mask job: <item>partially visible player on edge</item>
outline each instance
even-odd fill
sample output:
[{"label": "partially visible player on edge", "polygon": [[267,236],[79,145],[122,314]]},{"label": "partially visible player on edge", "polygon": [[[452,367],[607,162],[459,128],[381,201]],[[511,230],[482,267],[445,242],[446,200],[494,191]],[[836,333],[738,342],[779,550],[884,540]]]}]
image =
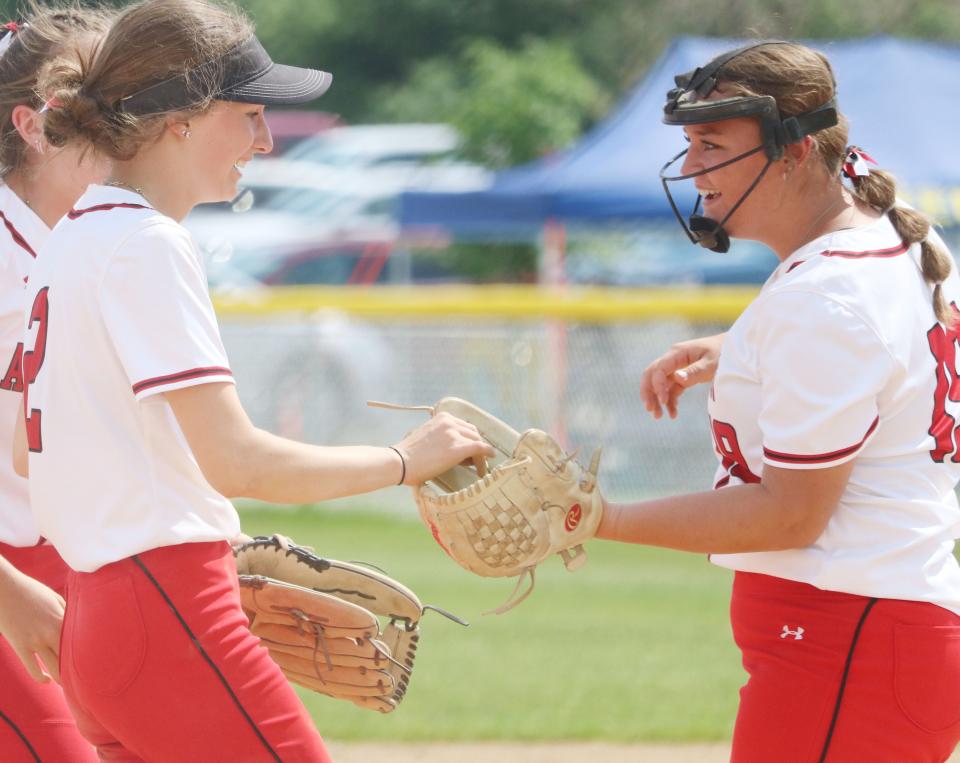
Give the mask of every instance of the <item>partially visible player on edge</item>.
[{"label": "partially visible player on edge", "polygon": [[71,55],[74,47],[91,48],[106,31],[109,19],[101,12],[36,7],[23,22],[7,22],[0,40],[0,300],[0,430],[5,456],[0,456],[0,634],[0,759],[7,762],[43,760],[47,763],[81,763],[98,759],[94,750],[78,731],[59,685],[58,659],[67,567],[53,546],[43,540],[30,510],[27,481],[13,473],[13,429],[20,406],[23,377],[21,358],[26,283],[38,251],[49,235],[51,227],[68,211],[89,182],[104,180],[107,163],[80,157],[75,149],[53,149],[42,134],[42,105],[34,92],[39,71],[52,56]]},{"label": "partially visible player on edge", "polygon": [[683,127],[689,143],[679,175],[661,174],[669,180],[694,180],[703,208],[683,224],[693,242],[724,252],[731,237],[763,241],[782,261],[726,335],[679,344],[651,364],[641,380],[641,395],[650,413],[676,415],[677,397],[691,384],[713,380],[708,406],[719,465],[714,491],[609,507],[597,536],[710,554],[714,563],[734,570],[731,622],[749,679],[742,690],[731,755],[734,763],[862,761],[893,763],[947,760],[960,738],[960,569],[952,553],[960,521],[955,489],[960,472],[956,419],[958,414],[957,323],[960,285],[950,256],[923,216],[898,204],[893,177],[872,167],[868,153],[847,145],[847,121],[838,113],[834,76],[826,58],[801,44],[764,42],[725,54],[678,80],[664,110],[664,122]]},{"label": "partially visible player on edge", "polygon": [[264,119],[264,106],[302,103],[320,96],[330,84],[330,74],[273,64],[244,17],[227,4],[201,0],[150,0],[122,9],[96,54],[78,64],[66,59],[49,68],[38,86],[47,99],[43,130],[50,144],[89,150],[114,162],[110,180],[90,187],[54,229],[29,280],[24,356],[24,410],[18,430],[21,457],[29,450],[30,493],[39,528],[70,564],[60,666],[63,686],[82,732],[106,761],[329,761],[323,741],[293,689],[246,626],[229,541],[240,533],[237,513],[226,496],[246,496],[275,502],[311,502],[406,482],[413,485],[477,453],[493,454],[474,427],[450,416],[436,417],[392,447],[319,447],[285,440],[253,427],[239,403],[212,309],[200,255],[180,222],[197,203],[230,200],[249,160],[273,147]]}]

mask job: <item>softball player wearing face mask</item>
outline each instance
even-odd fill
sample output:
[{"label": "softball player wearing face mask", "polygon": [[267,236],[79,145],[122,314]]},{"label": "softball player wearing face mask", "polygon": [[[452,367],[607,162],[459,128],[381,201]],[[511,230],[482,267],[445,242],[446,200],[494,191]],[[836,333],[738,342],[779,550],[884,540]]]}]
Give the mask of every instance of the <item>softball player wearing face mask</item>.
[{"label": "softball player wearing face mask", "polygon": [[678,88],[669,94],[664,120],[684,128],[690,142],[678,176],[666,165],[664,181],[693,180],[700,198],[689,220],[676,213],[692,241],[722,253],[734,237],[765,242],[782,261],[727,335],[680,344],[650,366],[640,386],[648,410],[676,414],[676,400],[686,385],[713,379],[708,408],[719,465],[713,492],[611,507],[599,529],[601,537],[710,553],[712,562],[735,570],[731,612],[733,631],[750,679],[743,688],[733,743],[733,761],[944,761],[960,739],[960,569],[952,553],[960,519],[954,489],[960,476],[956,420],[960,399],[956,358],[960,287],[952,259],[922,216],[898,203],[894,181],[861,149],[847,145],[847,126],[838,109],[833,75],[826,58],[802,46],[775,41],[733,51],[678,79]]}]

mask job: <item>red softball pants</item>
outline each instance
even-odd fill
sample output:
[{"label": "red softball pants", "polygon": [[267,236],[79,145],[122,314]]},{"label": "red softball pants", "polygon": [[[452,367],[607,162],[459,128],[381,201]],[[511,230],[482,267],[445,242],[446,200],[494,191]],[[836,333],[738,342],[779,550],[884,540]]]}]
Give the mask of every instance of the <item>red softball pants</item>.
[{"label": "red softball pants", "polygon": [[[60,686],[52,681],[40,684],[30,675],[6,639],[0,637],[0,759],[6,763],[96,763],[97,757],[93,747],[80,734]],[[0,554],[19,570],[50,587],[63,597],[68,568],[52,546],[15,547],[0,543]]]},{"label": "red softball pants", "polygon": [[733,630],[749,679],[740,692],[741,701],[733,739],[732,763],[940,763],[948,759],[960,739],[960,616],[931,603],[865,597],[821,590],[809,585],[763,575],[737,572],[734,581],[731,614]]},{"label": "red softball pants", "polygon": [[67,585],[67,606],[61,656],[62,685],[84,736],[95,744],[102,761],[168,763],[199,761],[206,763],[330,763],[328,752],[303,705],[260,643],[249,631],[240,603],[236,572],[228,543],[187,543],[153,549],[87,573],[70,572]]}]

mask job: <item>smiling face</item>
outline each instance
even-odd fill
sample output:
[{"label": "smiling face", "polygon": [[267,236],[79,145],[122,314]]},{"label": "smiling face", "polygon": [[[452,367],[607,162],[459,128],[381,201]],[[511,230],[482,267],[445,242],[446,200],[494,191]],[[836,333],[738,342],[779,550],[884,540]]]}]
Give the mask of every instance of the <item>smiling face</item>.
[{"label": "smiling face", "polygon": [[[710,169],[758,147],[761,143],[760,125],[755,118],[740,118],[684,127],[684,131],[690,143],[682,168],[683,175],[709,170],[694,179],[695,185],[702,198],[703,215],[719,222],[733,209],[764,169],[767,162],[766,153],[760,151],[714,171]],[[764,241],[763,235],[777,213],[782,201],[783,177],[773,164],[724,226],[731,237]]]},{"label": "smiling face", "polygon": [[264,118],[265,106],[216,100],[210,110],[189,122],[190,137],[187,141],[190,147],[193,175],[197,183],[198,202],[211,202],[228,201],[236,196],[245,165],[258,153],[270,153],[274,144]]}]

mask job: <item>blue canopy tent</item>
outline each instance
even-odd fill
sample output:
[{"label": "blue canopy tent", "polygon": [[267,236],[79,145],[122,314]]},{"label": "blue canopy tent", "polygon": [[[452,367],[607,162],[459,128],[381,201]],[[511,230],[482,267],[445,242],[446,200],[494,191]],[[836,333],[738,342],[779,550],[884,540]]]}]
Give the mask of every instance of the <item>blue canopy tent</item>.
[{"label": "blue canopy tent", "polygon": [[[676,75],[703,64],[722,51],[742,43],[731,39],[684,37],[673,42],[643,80],[615,112],[571,148],[538,161],[496,174],[489,189],[468,193],[407,193],[402,196],[399,217],[405,230],[429,229],[467,238],[526,238],[538,232],[547,221],[590,224],[661,219],[672,216],[657,175],[662,165],[684,147],[680,129],[661,124],[662,105]],[[960,151],[953,150],[953,131],[960,122],[960,102],[954,96],[960,76],[960,46],[883,37],[836,41],[818,41],[810,44],[828,55],[837,75],[840,108],[851,122],[851,142],[864,147],[885,168],[896,173],[904,197],[946,226],[960,224]],[[692,190],[680,195],[681,210],[690,210]]]}]

